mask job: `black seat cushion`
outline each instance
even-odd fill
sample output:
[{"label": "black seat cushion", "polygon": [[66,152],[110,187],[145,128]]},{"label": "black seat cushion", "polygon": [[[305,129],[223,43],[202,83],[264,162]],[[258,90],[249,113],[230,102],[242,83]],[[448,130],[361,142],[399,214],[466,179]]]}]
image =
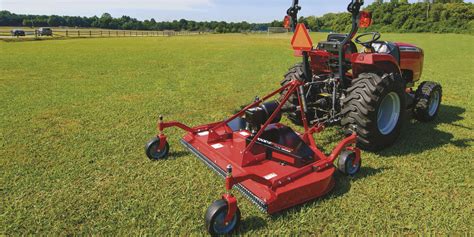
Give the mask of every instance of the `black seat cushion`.
[{"label": "black seat cushion", "polygon": [[[327,38],[327,41],[330,42],[337,42],[341,43],[347,36],[347,34],[339,34],[333,33],[335,34],[329,34]],[[346,50],[346,54],[349,53],[357,53],[357,48],[354,42],[350,41],[347,43],[349,46],[348,50]]]}]

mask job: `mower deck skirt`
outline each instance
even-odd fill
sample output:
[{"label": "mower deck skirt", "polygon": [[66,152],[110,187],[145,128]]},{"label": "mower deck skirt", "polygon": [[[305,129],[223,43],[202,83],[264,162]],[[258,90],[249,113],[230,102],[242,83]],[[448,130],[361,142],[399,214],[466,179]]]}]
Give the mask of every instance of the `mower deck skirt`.
[{"label": "mower deck skirt", "polygon": [[[239,132],[235,132],[231,138],[214,144],[209,144],[207,134],[200,135],[189,133],[181,139],[181,143],[209,167],[216,172],[223,178],[226,176],[226,168],[230,163],[233,167],[233,173],[237,175],[245,173],[251,173],[270,181],[274,181],[298,171],[300,168],[285,164],[275,159],[270,155],[266,159],[251,165],[241,167],[238,163],[239,158],[245,148],[245,138]],[[259,207],[262,211],[272,214],[308,201],[324,195],[332,189],[334,185],[333,175],[335,168],[331,166],[327,168],[319,171],[314,170],[299,178],[292,180],[273,189],[269,186],[251,179],[246,180],[233,186],[237,189],[247,198]]]},{"label": "mower deck skirt", "polygon": [[[206,165],[219,175],[222,179],[226,177],[226,172],[218,166],[212,162],[196,149],[184,140],[182,138],[181,141],[182,145],[190,151],[197,157]],[[238,190],[248,199],[258,207],[262,211],[267,212],[267,205],[264,201],[260,199],[255,195],[240,184],[238,184],[234,186]]]}]

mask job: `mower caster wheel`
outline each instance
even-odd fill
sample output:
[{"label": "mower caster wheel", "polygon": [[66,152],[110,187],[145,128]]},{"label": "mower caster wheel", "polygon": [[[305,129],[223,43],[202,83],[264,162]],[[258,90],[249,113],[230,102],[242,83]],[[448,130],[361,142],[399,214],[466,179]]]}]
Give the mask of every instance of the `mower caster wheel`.
[{"label": "mower caster wheel", "polygon": [[356,154],[354,151],[350,151],[346,150],[348,151],[344,151],[339,155],[338,162],[338,170],[342,173],[346,175],[353,176],[359,172],[360,170],[361,164],[361,160],[357,161],[356,160]]},{"label": "mower caster wheel", "polygon": [[225,223],[224,221],[227,213],[228,205],[226,201],[221,199],[212,203],[210,207],[207,210],[205,216],[205,224],[207,230],[211,236],[226,235],[231,233],[238,228],[241,220],[241,215],[240,211],[238,207],[234,216],[229,223]]},{"label": "mower caster wheel", "polygon": [[160,139],[156,137],[155,137],[148,142],[145,147],[145,152],[148,158],[152,160],[157,160],[164,159],[168,156],[169,150],[169,145],[167,141],[163,149],[161,150],[158,149],[160,145]]}]

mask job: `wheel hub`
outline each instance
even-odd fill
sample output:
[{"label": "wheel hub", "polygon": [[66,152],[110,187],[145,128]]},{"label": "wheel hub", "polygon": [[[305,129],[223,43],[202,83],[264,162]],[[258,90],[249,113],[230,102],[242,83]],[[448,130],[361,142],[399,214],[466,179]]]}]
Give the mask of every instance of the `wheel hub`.
[{"label": "wheel hub", "polygon": [[400,110],[401,106],[400,99],[397,93],[391,92],[385,96],[380,105],[378,110],[377,121],[378,128],[380,132],[384,135],[390,134],[395,128],[398,122],[400,115]]},{"label": "wheel hub", "polygon": [[428,110],[429,116],[434,116],[438,108],[440,101],[440,95],[439,91],[434,91],[431,97],[429,102],[429,106]]},{"label": "wheel hub", "polygon": [[219,213],[218,217],[215,219],[214,228],[216,233],[229,233],[235,226],[237,222],[237,218],[234,216],[235,217],[231,220],[232,221],[227,223],[223,220],[225,220],[226,212],[221,212],[223,213]]}]

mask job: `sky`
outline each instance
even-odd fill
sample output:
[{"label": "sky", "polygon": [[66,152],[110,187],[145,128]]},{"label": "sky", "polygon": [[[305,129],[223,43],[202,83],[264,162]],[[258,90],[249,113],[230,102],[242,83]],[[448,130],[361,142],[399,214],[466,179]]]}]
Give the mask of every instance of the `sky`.
[{"label": "sky", "polygon": [[[126,15],[142,20],[153,18],[158,21],[166,21],[184,19],[199,21],[231,21],[235,22],[246,21],[254,23],[270,22],[277,19],[281,21],[286,13],[286,9],[291,5],[292,0],[0,0],[0,10],[7,10],[14,13],[21,14],[32,14],[82,16],[91,16],[95,15],[99,16],[106,12],[115,17],[120,17]],[[304,9],[299,13],[304,16],[313,15],[319,16],[329,12],[343,12],[350,0],[300,0],[300,5]],[[372,0],[366,0],[366,6],[374,1]],[[467,2],[473,2],[474,0],[467,0]]]}]

